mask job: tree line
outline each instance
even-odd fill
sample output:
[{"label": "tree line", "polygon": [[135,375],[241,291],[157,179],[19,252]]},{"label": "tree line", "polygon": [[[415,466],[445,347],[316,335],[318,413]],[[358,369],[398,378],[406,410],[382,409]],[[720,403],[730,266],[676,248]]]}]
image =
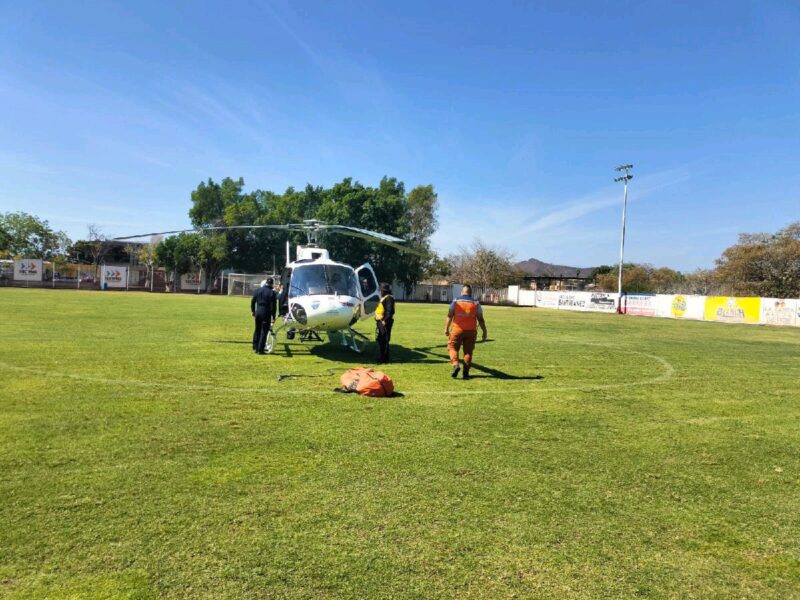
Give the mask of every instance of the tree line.
[{"label": "tree line", "polygon": [[154,240],[143,246],[113,244],[94,226],[90,225],[87,239],[72,242],[63,232],[53,230],[47,222],[22,212],[0,214],[0,256],[38,258],[49,260],[98,264],[120,259],[120,252],[134,257],[150,271],[158,265],[175,274],[203,271],[210,286],[224,268],[249,273],[265,273],[283,265],[287,238],[292,246],[306,243],[305,233],[259,229],[219,231],[202,231],[207,227],[239,225],[280,225],[314,219],[328,223],[367,229],[403,238],[418,254],[406,253],[368,240],[333,234],[321,241],[335,260],[357,266],[369,261],[381,280],[399,282],[409,290],[429,273],[429,269],[440,261],[430,246],[430,238],[436,230],[438,197],[432,185],[420,185],[407,192],[404,183],[392,177],[384,177],[375,188],[347,178],[328,188],[308,185],[300,191],[290,187],[283,193],[261,190],[244,192],[245,180],[226,177],[218,183],[209,178],[192,191],[189,218],[197,231]]},{"label": "tree line", "polygon": [[[191,194],[190,220],[195,227],[297,223],[309,219],[373,230],[404,238],[423,256],[405,253],[365,240],[343,236],[322,240],[334,259],[356,266],[369,261],[382,281],[398,281],[409,291],[418,281],[435,276],[487,288],[498,288],[523,281],[524,275],[515,265],[512,253],[476,240],[472,246],[444,258],[435,254],[429,241],[437,228],[437,195],[432,185],[417,186],[407,193],[403,182],[385,176],[376,187],[365,186],[348,177],[328,188],[308,185],[300,191],[290,187],[282,194],[261,190],[244,193],[244,179],[204,180]],[[224,267],[239,272],[266,273],[283,264],[287,237],[292,245],[305,243],[304,233],[267,230],[233,230],[222,233],[195,232],[176,235],[141,246],[112,245],[96,226],[91,225],[86,239],[72,242],[64,232],[52,229],[46,221],[22,212],[0,213],[0,258],[41,258],[57,262],[127,262],[131,256],[148,269],[149,277],[157,266],[177,274],[203,270],[210,285]],[[716,260],[714,268],[685,273],[664,267],[630,263],[623,268],[623,290],[632,293],[673,293],[775,297],[800,297],[800,220],[774,233],[745,233]],[[617,265],[605,265],[595,269],[590,277],[596,289],[611,292],[617,291]]]},{"label": "tree line", "polygon": [[[699,269],[690,273],[684,273],[668,268],[656,268],[648,264],[623,264],[623,290],[630,293],[680,293],[689,294],[775,297],[779,298],[800,297],[800,221],[794,222],[774,233],[740,234],[737,242],[726,249],[716,261],[714,269]],[[599,290],[617,292],[618,280],[618,266],[605,265],[593,270],[591,277]]]}]

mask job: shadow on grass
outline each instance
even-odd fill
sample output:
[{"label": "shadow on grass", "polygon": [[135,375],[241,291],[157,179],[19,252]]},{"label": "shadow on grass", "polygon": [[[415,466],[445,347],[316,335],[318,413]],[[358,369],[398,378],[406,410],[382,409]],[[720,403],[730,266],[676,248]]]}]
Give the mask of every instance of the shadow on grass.
[{"label": "shadow on grass", "polygon": [[[323,344],[310,347],[310,353],[314,356],[347,364],[368,364],[377,362],[377,349],[374,343],[369,343],[360,355],[347,347],[335,344]],[[443,362],[414,349],[396,345],[390,345],[390,364],[437,364]]]},{"label": "shadow on grass", "polygon": [[[291,346],[297,345],[308,350],[309,355],[346,364],[355,364],[362,365],[376,362],[376,345],[372,342],[366,345],[365,351],[360,354],[347,347],[337,343],[326,342],[320,343],[293,343],[284,342],[276,345],[275,351],[280,352],[279,348],[282,344],[285,356],[290,358],[294,355]],[[390,345],[391,364],[442,364],[449,363],[449,355],[433,351],[448,348],[446,343],[432,346],[411,348],[395,345]],[[513,375],[500,370],[473,362],[471,378],[491,378],[501,380],[541,380],[545,378],[541,375]],[[211,340],[212,343],[242,344],[251,344],[251,341],[237,340]],[[488,338],[485,342],[478,342],[478,349],[482,343],[494,342]]]},{"label": "shadow on grass", "polygon": [[[471,373],[470,377],[474,379],[481,378],[490,378],[502,380],[542,380],[545,378],[541,375],[513,375],[497,369],[489,367],[473,362],[471,365]],[[432,351],[435,349],[442,348],[447,348],[447,344],[440,344],[434,346],[414,348],[414,350],[425,354],[429,356],[438,357],[444,359],[435,362],[445,362],[449,363],[449,354],[444,354]],[[493,340],[487,340],[479,343],[491,342]],[[474,374],[474,371],[478,371],[483,374]]]}]

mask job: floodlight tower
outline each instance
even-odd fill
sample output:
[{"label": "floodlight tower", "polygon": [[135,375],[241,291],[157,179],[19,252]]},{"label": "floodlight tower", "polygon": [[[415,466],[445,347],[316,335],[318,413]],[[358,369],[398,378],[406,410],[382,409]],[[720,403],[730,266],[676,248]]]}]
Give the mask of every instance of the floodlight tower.
[{"label": "floodlight tower", "polygon": [[631,164],[624,164],[615,168],[616,172],[625,173],[613,179],[616,182],[624,182],[624,194],[622,218],[621,233],[620,259],[618,273],[618,313],[622,313],[622,275],[623,269],[624,249],[626,225],[626,215],[628,191],[628,182],[634,177],[630,172],[634,166]]}]

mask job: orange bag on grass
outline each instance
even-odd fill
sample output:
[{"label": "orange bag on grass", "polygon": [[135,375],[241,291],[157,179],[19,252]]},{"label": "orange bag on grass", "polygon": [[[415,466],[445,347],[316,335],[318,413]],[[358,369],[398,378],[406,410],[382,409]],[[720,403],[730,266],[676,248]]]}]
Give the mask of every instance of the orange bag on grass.
[{"label": "orange bag on grass", "polygon": [[382,372],[365,367],[361,367],[348,369],[341,377],[340,382],[344,391],[351,392],[355,392],[361,395],[372,397],[386,397],[391,396],[394,392],[394,385],[392,380],[389,376]]}]

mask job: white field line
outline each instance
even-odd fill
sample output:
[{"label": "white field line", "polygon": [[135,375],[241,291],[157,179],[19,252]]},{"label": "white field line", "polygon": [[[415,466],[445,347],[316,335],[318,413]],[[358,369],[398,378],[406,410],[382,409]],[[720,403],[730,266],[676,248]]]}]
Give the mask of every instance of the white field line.
[{"label": "white field line", "polygon": [[[561,386],[541,387],[535,382],[529,383],[525,389],[440,390],[401,391],[406,396],[420,395],[449,396],[513,394],[525,391],[546,392],[573,391],[586,391],[654,385],[668,381],[674,376],[675,370],[672,364],[660,356],[610,345],[578,342],[586,345],[599,346],[641,356],[657,362],[663,370],[658,376],[637,381],[605,384],[590,384],[579,386]],[[112,379],[13,365],[0,361],[0,368],[46,377],[56,377],[115,386],[131,386],[179,391],[184,390],[218,392],[223,391],[241,393],[262,393],[269,389],[265,386],[260,387],[236,387],[217,385],[204,385],[180,384],[173,382],[151,382],[123,379]],[[317,390],[282,388],[278,392],[283,395],[302,396],[319,396],[327,390]],[[443,380],[449,376],[443,373]]]}]

